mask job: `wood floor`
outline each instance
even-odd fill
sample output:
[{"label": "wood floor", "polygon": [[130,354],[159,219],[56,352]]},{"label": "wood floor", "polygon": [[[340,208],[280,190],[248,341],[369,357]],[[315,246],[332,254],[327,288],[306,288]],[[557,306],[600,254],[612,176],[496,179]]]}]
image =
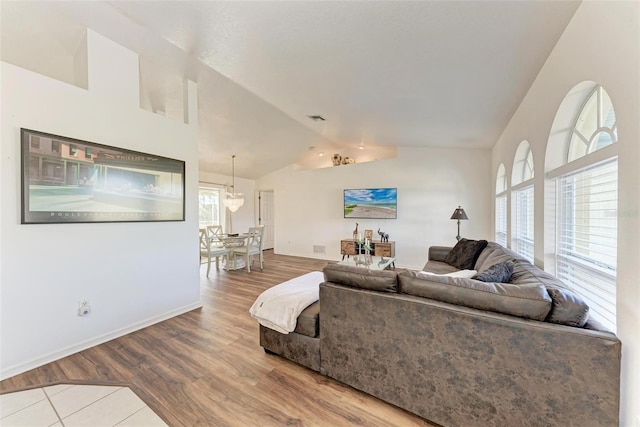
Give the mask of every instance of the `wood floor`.
[{"label": "wood floor", "polygon": [[252,271],[216,272],[214,266],[209,278],[205,278],[206,264],[201,269],[201,296],[203,308],[187,313],[0,382],[0,390],[4,392],[64,382],[83,383],[127,383],[159,415],[171,426],[397,426],[430,426],[427,422],[416,416],[277,356],[266,354],[259,345],[257,322],[249,316],[248,310],[257,296],[267,288],[310,271],[322,269],[326,262],[312,259],[275,255],[270,251],[265,251],[265,269],[261,272],[255,263]]}]

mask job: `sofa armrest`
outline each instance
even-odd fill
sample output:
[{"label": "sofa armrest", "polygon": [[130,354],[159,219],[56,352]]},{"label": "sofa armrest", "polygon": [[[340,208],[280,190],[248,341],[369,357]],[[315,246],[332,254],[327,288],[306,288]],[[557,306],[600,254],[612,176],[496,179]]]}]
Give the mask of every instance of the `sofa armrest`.
[{"label": "sofa armrest", "polygon": [[428,259],[430,260],[444,262],[445,259],[448,253],[451,251],[452,247],[438,246],[430,246],[429,249]]}]

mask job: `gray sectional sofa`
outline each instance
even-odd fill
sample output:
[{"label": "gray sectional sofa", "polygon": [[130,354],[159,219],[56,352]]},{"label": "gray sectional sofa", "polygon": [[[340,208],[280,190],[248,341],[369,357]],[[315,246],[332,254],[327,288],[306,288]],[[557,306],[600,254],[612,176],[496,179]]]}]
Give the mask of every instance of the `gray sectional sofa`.
[{"label": "gray sectional sofa", "polygon": [[[260,340],[265,350],[278,354],[443,426],[618,426],[621,343],[615,335],[588,317],[588,308],[581,298],[557,279],[534,266],[515,253],[489,241],[473,261],[473,269],[482,273],[503,262],[513,269],[509,283],[496,283],[403,270],[377,272],[330,263],[324,268],[325,282],[320,285],[320,301],[302,312],[295,333],[286,335],[261,327]],[[451,248],[431,247],[424,270],[442,274],[459,270],[449,264]]]}]

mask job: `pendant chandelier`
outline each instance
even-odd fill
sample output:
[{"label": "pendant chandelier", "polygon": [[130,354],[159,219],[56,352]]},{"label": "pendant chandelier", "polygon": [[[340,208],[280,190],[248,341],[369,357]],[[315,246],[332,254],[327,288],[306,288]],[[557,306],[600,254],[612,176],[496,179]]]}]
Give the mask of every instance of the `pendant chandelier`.
[{"label": "pendant chandelier", "polygon": [[243,193],[235,193],[235,155],[232,155],[232,179],[231,192],[226,192],[226,196],[223,200],[223,204],[232,212],[237,211],[244,203]]}]

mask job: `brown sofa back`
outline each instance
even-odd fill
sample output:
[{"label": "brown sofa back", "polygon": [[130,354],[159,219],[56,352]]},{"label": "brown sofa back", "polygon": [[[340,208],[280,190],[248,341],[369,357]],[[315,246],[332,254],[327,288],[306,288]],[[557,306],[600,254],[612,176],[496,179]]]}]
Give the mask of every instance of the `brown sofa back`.
[{"label": "brown sofa back", "polygon": [[[483,272],[495,264],[509,260],[513,261],[514,272],[509,284],[520,286],[544,286],[552,301],[551,308],[543,321],[577,327],[584,327],[589,317],[589,307],[574,290],[559,279],[532,264],[527,260],[517,253],[494,242],[488,242],[487,246],[481,253],[476,262],[474,269],[479,272]],[[434,254],[434,259],[430,259],[425,267],[427,271],[439,272],[443,270],[441,258],[447,247],[436,247]],[[433,252],[429,251],[430,257]]]},{"label": "brown sofa back", "polygon": [[547,292],[545,287],[537,283],[522,285],[516,285],[505,283],[487,283],[479,281],[445,276],[425,275],[419,272],[405,271],[399,274],[399,292],[478,309],[492,311],[535,320],[544,321],[551,308],[552,301]]},{"label": "brown sofa back", "polygon": [[[399,275],[394,271],[379,271],[358,267],[335,264],[328,264],[323,270],[326,281],[362,289],[394,293],[399,292],[459,305],[536,320],[576,327],[585,327],[589,317],[589,307],[576,292],[555,277],[533,265],[520,255],[494,242],[489,242],[480,254],[473,268],[479,272],[483,272],[495,264],[509,260],[514,263],[514,271],[509,283],[486,283],[471,279],[431,276],[421,276],[420,273],[408,271]],[[439,274],[445,274],[458,270],[443,261],[450,248],[439,246],[429,248],[429,260],[423,270]]]},{"label": "brown sofa back", "polygon": [[410,295],[371,291],[324,282],[320,286],[320,327],[321,373],[444,426],[531,426],[618,426],[621,343],[613,334],[524,319],[445,303]]},{"label": "brown sofa back", "polygon": [[397,272],[390,270],[370,270],[366,268],[360,267],[336,264],[327,264],[323,270],[325,281],[337,283],[356,288],[373,290],[375,291],[396,293],[398,289],[398,283]]}]

